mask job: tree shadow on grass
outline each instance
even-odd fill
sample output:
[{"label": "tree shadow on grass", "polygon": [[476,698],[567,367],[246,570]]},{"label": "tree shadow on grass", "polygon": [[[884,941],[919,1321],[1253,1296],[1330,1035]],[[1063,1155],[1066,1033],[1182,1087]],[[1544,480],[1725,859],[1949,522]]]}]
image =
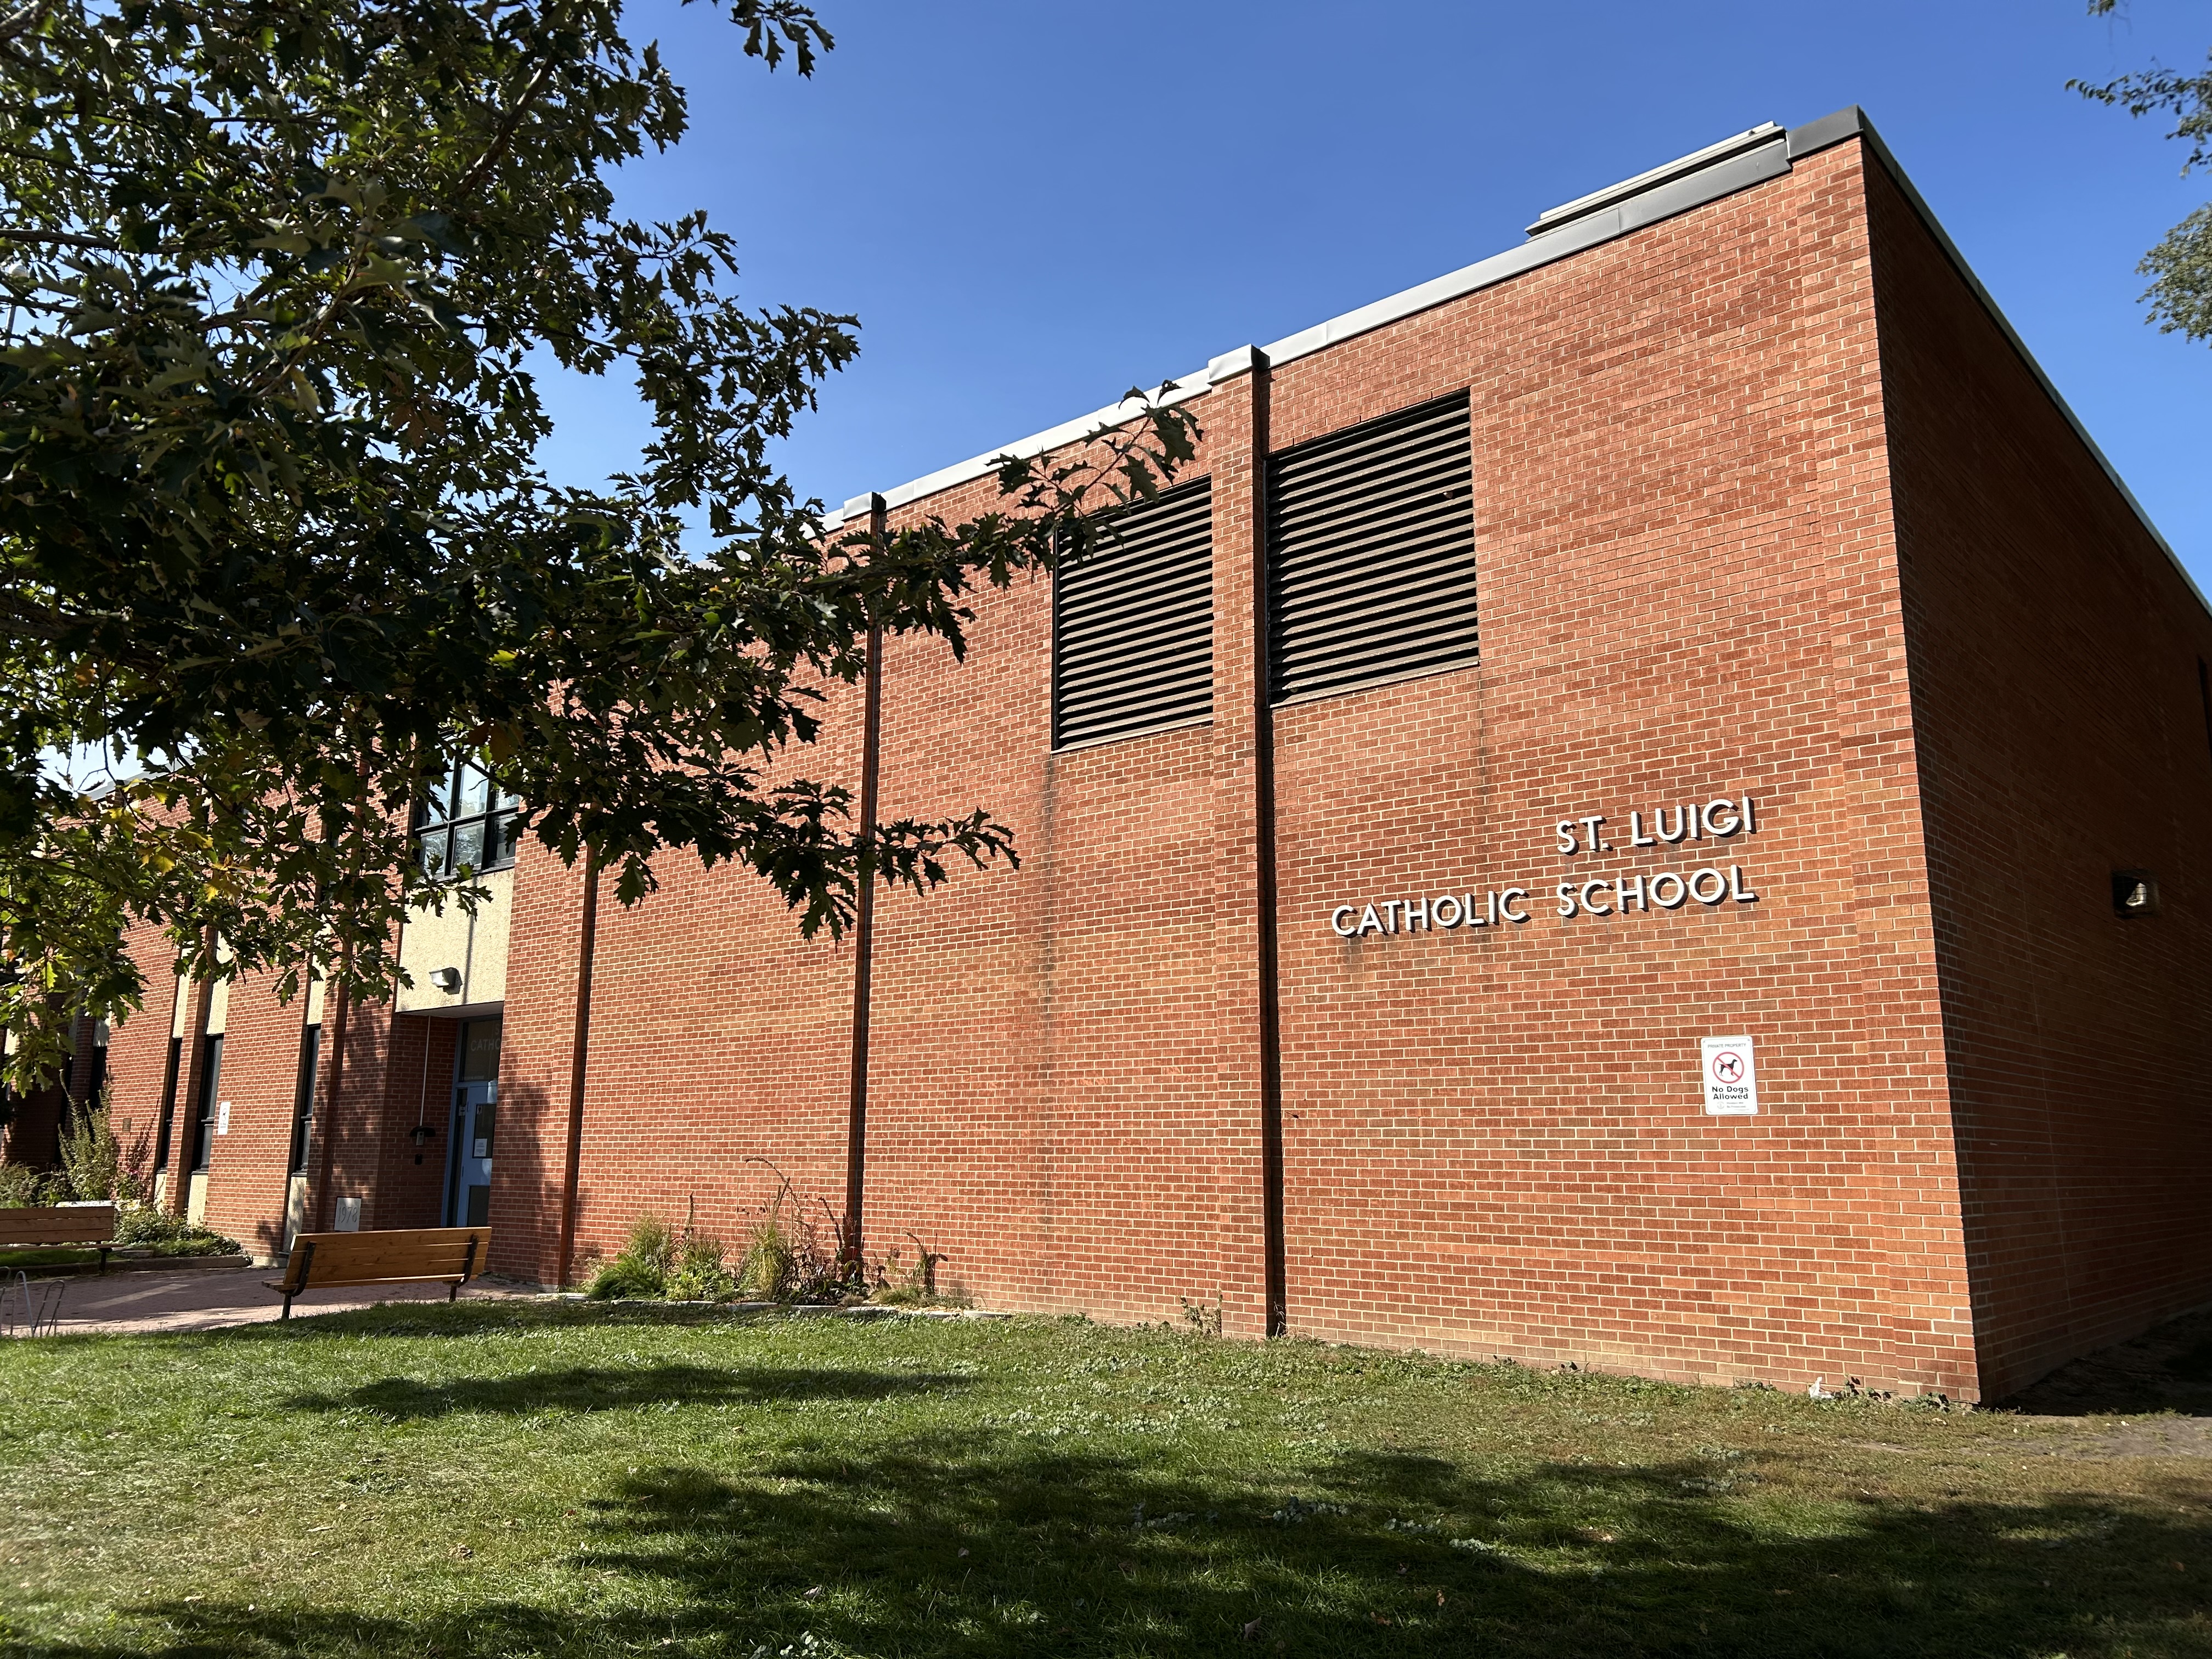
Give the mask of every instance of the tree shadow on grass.
[{"label": "tree shadow on grass", "polygon": [[282,1402],[283,1409],[323,1412],[367,1411],[398,1421],[433,1419],[457,1413],[529,1414],[547,1411],[601,1411],[672,1403],[692,1406],[797,1401],[870,1401],[921,1392],[940,1392],[968,1386],[968,1379],[953,1375],[891,1374],[866,1370],[708,1366],[678,1364],[633,1368],[574,1367],[430,1382],[399,1376],[382,1377],[340,1394],[299,1394]]},{"label": "tree shadow on grass", "polygon": [[[717,1304],[483,1297],[455,1301],[395,1301],[363,1308],[319,1313],[311,1308],[290,1321],[263,1321],[198,1332],[138,1334],[168,1342],[218,1345],[304,1342],[371,1335],[410,1339],[473,1337],[491,1331],[635,1327],[728,1327],[791,1316],[784,1310]],[[109,1342],[127,1339],[112,1334],[79,1333],[76,1340]]]},{"label": "tree shadow on grass", "polygon": [[[1228,1477],[1206,1451],[1160,1457],[982,1432],[906,1437],[868,1456],[847,1449],[785,1455],[757,1468],[644,1468],[578,1504],[582,1531],[550,1539],[531,1583],[557,1563],[569,1575],[557,1604],[497,1599],[526,1578],[479,1564],[425,1563],[425,1572],[485,1575],[473,1606],[413,1620],[175,1601],[125,1613],[149,1640],[37,1650],[73,1656],[579,1656],[643,1651],[744,1659],[757,1654],[934,1656],[1477,1654],[1563,1659],[1581,1656],[2094,1656],[2212,1654],[2203,1593],[2212,1540],[2200,1482],[2140,1500],[1904,1503],[1869,1494],[1845,1506],[1772,1496],[1753,1462],[1782,1474],[1784,1456],[1713,1455],[1632,1468],[1552,1462],[1504,1480],[1442,1458],[1348,1452],[1318,1470]],[[445,1607],[472,1601],[465,1581],[432,1598]]]}]

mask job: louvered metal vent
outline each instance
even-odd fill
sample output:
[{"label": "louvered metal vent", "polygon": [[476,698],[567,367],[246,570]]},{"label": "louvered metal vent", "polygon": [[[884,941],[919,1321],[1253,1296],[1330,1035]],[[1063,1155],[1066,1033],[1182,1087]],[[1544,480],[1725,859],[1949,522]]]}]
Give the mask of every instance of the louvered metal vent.
[{"label": "louvered metal vent", "polygon": [[1297,445],[1271,457],[1271,695],[1279,702],[1473,662],[1478,645],[1468,398],[1462,392]]},{"label": "louvered metal vent", "polygon": [[1055,577],[1053,734],[1055,749],[1210,719],[1212,703],[1212,610],[1210,479],[1200,479],[1163,493],[1153,501],[1117,513],[1104,523],[1094,550],[1060,568]]}]

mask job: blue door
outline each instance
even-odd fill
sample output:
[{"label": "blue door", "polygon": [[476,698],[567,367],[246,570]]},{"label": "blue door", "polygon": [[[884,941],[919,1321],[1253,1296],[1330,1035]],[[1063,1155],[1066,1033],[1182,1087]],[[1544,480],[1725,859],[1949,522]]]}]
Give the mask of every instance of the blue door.
[{"label": "blue door", "polygon": [[461,1083],[456,1089],[451,1143],[454,1150],[447,1218],[448,1225],[487,1225],[495,1127],[497,1085],[495,1081]]},{"label": "blue door", "polygon": [[499,1019],[470,1021],[463,1027],[456,1045],[456,1083],[449,1142],[451,1146],[445,1219],[448,1225],[488,1225],[495,1134],[498,1064],[501,1028]]}]

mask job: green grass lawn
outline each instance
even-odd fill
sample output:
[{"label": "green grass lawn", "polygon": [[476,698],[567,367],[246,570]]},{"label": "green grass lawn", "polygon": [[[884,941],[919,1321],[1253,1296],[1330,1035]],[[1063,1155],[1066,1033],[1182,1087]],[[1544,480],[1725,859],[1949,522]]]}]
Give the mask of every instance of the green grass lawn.
[{"label": "green grass lawn", "polygon": [[854,1321],[488,1301],[397,1307],[200,1335],[39,1340],[0,1349],[0,1650],[9,1654],[900,1656],[1279,1654],[2212,1656],[2212,1450],[2191,1417],[2057,1420],[1675,1386],[1287,1343],[1257,1345],[1064,1321]]}]

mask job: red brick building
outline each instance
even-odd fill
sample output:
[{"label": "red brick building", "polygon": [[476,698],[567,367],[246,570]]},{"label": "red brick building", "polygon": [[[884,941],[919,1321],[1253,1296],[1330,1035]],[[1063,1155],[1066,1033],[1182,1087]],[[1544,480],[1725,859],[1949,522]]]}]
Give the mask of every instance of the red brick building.
[{"label": "red brick building", "polygon": [[[1200,465],[1089,564],[987,599],[962,665],[937,641],[893,641],[884,666],[883,815],[991,810],[1017,830],[1023,861],[879,907],[869,1008],[866,1251],[942,1252],[942,1276],[990,1305],[1150,1320],[1218,1304],[1224,1327],[1714,1381],[1842,1383],[1989,1398],[2212,1295],[2205,1056],[2212,894],[2192,853],[2212,809],[2212,614],[1855,109],[1788,131],[1771,125],[1540,217],[1523,246],[1177,382],[1205,428]],[[527,844],[480,917],[432,920],[403,942],[416,985],[389,1008],[352,1008],[335,1098],[322,1008],[186,984],[112,1035],[105,1066],[121,1113],[161,1120],[173,1195],[267,1255],[296,1223],[410,1226],[488,1214],[502,1271],[557,1278],[572,1157],[577,1249],[604,1252],[647,1209],[732,1234],[787,1176],[823,1215],[843,1201],[854,1024],[853,945],[803,942],[774,897],[745,876],[669,866],[656,896],[585,925],[582,878]],[[982,459],[889,493],[890,518],[984,508],[995,491]],[[810,775],[857,775],[857,693],[842,692]],[[501,806],[463,782],[442,809],[472,837]],[[1078,441],[1089,420],[1029,440],[1030,453]]]}]

